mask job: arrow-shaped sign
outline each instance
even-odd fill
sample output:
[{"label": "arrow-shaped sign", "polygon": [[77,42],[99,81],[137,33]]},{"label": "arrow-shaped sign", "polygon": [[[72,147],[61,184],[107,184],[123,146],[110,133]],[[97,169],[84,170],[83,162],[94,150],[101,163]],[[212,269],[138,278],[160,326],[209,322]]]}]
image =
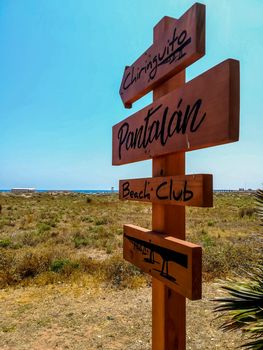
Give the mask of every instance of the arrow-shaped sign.
[{"label": "arrow-shaped sign", "polygon": [[209,207],[213,206],[212,175],[206,174],[198,174],[194,175],[185,175],[175,176],[159,177],[140,179],[135,179],[119,180],[119,198],[122,200],[129,200],[155,203],[162,204],[186,206],[190,206]]},{"label": "arrow-shaped sign", "polygon": [[196,2],[179,20],[167,16],[165,22],[167,26],[164,31],[164,35],[160,40],[156,42],[147,50],[130,66],[126,66],[120,88],[120,96],[126,108],[130,108],[135,101],[154,88],[158,84],[174,75],[199,59],[205,54],[205,6]]},{"label": "arrow-shaped sign", "polygon": [[124,258],[155,278],[159,280],[177,292],[193,300],[201,299],[201,281],[202,259],[202,248],[198,245],[163,234],[158,233],[133,225],[124,225],[124,231],[123,254]]},{"label": "arrow-shaped sign", "polygon": [[229,59],[216,66],[179,88],[168,94],[119,123],[113,127],[113,165],[119,165],[144,160],[155,157],[176,152],[183,152],[237,141],[239,137],[239,61]]}]

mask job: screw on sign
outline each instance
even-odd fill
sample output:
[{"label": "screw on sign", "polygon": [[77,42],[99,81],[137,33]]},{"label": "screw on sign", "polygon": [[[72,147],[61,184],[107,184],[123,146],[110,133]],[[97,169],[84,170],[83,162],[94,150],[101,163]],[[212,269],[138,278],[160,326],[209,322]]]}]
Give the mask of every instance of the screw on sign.
[{"label": "screw on sign", "polygon": [[113,142],[112,161],[113,165],[120,165],[148,159],[152,159],[153,178],[119,180],[119,198],[125,200],[152,202],[152,231],[132,225],[124,225],[123,248],[123,257],[152,276],[152,350],[184,350],[186,346],[186,316],[185,297],[194,300],[201,298],[201,247],[185,241],[185,206],[211,207],[213,202],[212,175],[206,174],[185,175],[185,152],[189,151],[239,141],[239,62],[232,59],[226,60],[185,84],[185,68],[200,58],[205,54],[205,5],[195,4],[179,19],[164,16],[153,30],[154,44],[130,66],[125,69],[120,88],[120,95],[126,108],[130,108],[133,102],[153,89],[153,103],[113,126]]}]

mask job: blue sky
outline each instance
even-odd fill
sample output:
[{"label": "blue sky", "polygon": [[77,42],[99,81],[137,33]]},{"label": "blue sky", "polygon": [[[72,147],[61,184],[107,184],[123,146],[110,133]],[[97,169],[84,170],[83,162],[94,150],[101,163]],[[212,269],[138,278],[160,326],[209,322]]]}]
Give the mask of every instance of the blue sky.
[{"label": "blue sky", "polygon": [[[186,0],[132,0],[95,1],[83,0],[0,0],[0,120],[1,124],[0,143],[0,188],[23,187],[34,187],[40,189],[109,189],[112,185],[117,189],[119,179],[151,176],[151,160],[115,167],[111,166],[111,129],[113,125],[150,103],[153,96],[149,94],[134,104],[132,110],[125,109],[118,94],[124,67],[132,63],[152,44],[152,28],[164,15],[179,18],[194,2]],[[240,142],[191,152],[187,153],[187,173],[212,173],[214,177],[214,188],[262,188],[263,178],[263,123],[262,110],[263,4],[262,0],[209,0],[202,2],[206,5],[206,56],[187,69],[187,81],[229,57],[240,60],[241,70],[241,89]]]}]

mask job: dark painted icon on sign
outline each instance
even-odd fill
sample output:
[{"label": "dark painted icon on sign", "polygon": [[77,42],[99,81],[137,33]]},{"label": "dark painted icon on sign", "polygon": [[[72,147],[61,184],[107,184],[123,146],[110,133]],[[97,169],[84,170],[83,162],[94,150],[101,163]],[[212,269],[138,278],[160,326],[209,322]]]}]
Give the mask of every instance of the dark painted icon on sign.
[{"label": "dark painted icon on sign", "polygon": [[178,293],[194,300],[200,299],[201,295],[201,275],[202,247],[183,240],[177,239],[171,236],[139,227],[134,225],[124,225],[123,256],[125,259]]},{"label": "dark painted icon on sign", "polygon": [[162,259],[162,265],[160,269],[154,268],[155,271],[159,272],[161,276],[169,280],[174,283],[177,283],[176,278],[169,273],[169,262],[173,262],[185,268],[188,268],[188,256],[185,254],[173,251],[173,250],[165,248],[149,242],[124,234],[124,237],[130,241],[133,245],[134,249],[140,252],[144,257],[144,262],[154,265],[159,265],[159,262],[155,260],[154,255],[155,253],[159,255]]}]

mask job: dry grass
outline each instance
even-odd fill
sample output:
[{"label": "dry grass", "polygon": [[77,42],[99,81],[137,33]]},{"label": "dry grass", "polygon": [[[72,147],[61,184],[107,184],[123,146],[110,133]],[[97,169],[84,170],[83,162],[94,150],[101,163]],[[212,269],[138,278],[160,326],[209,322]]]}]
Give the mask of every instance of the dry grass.
[{"label": "dry grass", "polygon": [[[73,194],[37,194],[26,196],[21,196],[6,194],[0,194],[1,213],[0,219],[0,287],[19,283],[30,284],[40,280],[45,284],[68,280],[73,275],[88,274],[98,279],[121,287],[148,283],[147,277],[143,278],[140,272],[134,267],[124,262],[122,258],[122,225],[126,222],[150,228],[151,218],[151,206],[147,204],[130,202],[120,202],[116,195],[91,195]],[[222,277],[235,273],[239,274],[260,257],[262,244],[257,217],[254,212],[254,200],[251,195],[229,194],[216,194],[214,208],[205,209],[201,208],[187,208],[187,239],[202,245],[204,249],[203,271],[205,279],[212,279],[216,277]]]},{"label": "dry grass", "polygon": [[[96,284],[91,278],[83,277],[68,284],[64,283],[42,287],[31,286],[26,288],[9,289],[0,291],[0,342],[0,349],[15,350],[49,350],[53,349],[88,350],[102,349],[109,350],[151,350],[151,288],[147,287],[136,289],[114,289],[102,288],[101,284]],[[215,320],[212,310],[213,306],[210,300],[213,296],[220,295],[217,284],[206,283],[203,287],[204,291],[203,300],[187,303],[187,350],[216,350],[236,349],[242,340],[240,333],[225,334],[218,330],[219,322]]]},{"label": "dry grass", "polygon": [[[151,296],[150,279],[133,266],[122,260],[122,224],[131,223],[148,228],[151,226],[151,205],[131,202],[120,202],[116,195],[52,194],[36,194],[28,196],[18,196],[7,194],[0,194],[0,284],[3,289],[0,292],[0,349],[15,350],[33,349],[31,350],[72,349],[80,350],[111,349],[146,350],[151,348]],[[242,269],[246,269],[262,255],[262,238],[258,219],[254,211],[254,199],[251,195],[229,194],[216,194],[214,208],[208,209],[187,208],[187,239],[202,245],[204,250],[203,277],[210,282],[204,284],[204,296],[202,300],[188,303],[188,322],[187,344],[189,350],[234,349],[241,343],[240,334],[223,335],[217,328],[218,324],[214,319],[210,298],[221,295],[214,281],[216,277],[226,278],[235,275],[242,275]]]}]

